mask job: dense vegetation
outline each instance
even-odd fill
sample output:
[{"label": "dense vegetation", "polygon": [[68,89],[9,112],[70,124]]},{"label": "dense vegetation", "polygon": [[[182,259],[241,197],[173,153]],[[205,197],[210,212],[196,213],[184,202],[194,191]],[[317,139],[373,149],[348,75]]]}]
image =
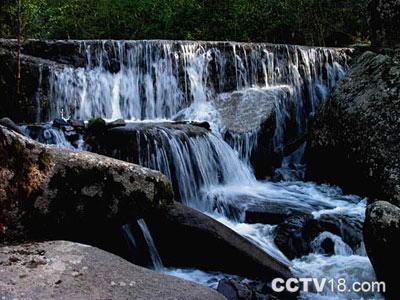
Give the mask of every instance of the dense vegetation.
[{"label": "dense vegetation", "polygon": [[366,18],[366,0],[167,0],[29,0],[0,0],[0,37],[15,37],[18,33],[18,27],[26,38],[67,39],[83,39],[102,38],[125,39],[180,39],[213,40],[260,41],[318,45],[339,45],[368,40],[368,32]]}]

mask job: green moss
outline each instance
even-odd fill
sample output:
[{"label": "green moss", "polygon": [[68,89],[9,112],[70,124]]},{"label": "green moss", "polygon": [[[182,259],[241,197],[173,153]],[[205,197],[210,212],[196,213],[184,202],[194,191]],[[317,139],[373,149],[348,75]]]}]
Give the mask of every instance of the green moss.
[{"label": "green moss", "polygon": [[39,170],[44,171],[45,171],[49,170],[51,163],[51,156],[45,150],[40,153],[38,161]]},{"label": "green moss", "polygon": [[12,155],[19,157],[17,158],[22,158],[24,153],[24,149],[25,149],[24,145],[17,140],[15,139],[12,144],[11,146],[12,150]]},{"label": "green moss", "polygon": [[105,125],[106,123],[103,119],[99,117],[94,117],[96,118],[91,118],[88,122],[88,126],[89,128],[93,126],[101,125]]}]

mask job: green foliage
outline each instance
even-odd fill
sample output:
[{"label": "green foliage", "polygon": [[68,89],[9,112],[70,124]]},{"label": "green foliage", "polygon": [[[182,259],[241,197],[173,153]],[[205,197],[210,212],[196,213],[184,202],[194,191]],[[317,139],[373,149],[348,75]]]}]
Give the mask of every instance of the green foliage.
[{"label": "green foliage", "polygon": [[[21,0],[28,14],[25,35],[31,38],[64,39],[176,39],[258,41],[315,45],[341,45],[367,39],[368,33],[365,9],[367,0],[168,0],[57,0]],[[15,36],[15,1],[2,1],[0,5],[0,36],[9,37]]]}]

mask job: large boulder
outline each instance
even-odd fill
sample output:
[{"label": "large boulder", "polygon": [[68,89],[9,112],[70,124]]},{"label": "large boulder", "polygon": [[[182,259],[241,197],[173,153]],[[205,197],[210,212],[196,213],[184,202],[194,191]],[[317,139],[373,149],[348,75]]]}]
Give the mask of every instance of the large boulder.
[{"label": "large boulder", "polygon": [[267,176],[271,176],[274,169],[280,166],[281,159],[280,154],[275,152],[274,145],[274,137],[276,133],[276,111],[277,103],[283,102],[290,97],[290,91],[288,87],[273,87],[275,88],[255,89],[246,89],[222,94],[213,100],[214,105],[219,115],[221,121],[221,125],[225,128],[224,138],[230,145],[238,151],[241,156],[249,161],[253,168],[257,178],[263,179]]},{"label": "large boulder", "polygon": [[400,47],[400,36],[398,31],[400,27],[400,0],[370,0],[368,4],[370,33],[373,46],[382,47]]},{"label": "large boulder", "polygon": [[377,276],[380,281],[386,282],[387,288],[386,299],[398,299],[398,293],[396,289],[398,283],[395,275],[398,270],[398,264],[399,260],[398,255],[400,252],[400,245],[398,241],[400,233],[400,208],[397,207],[385,201],[379,201],[370,205],[367,210],[364,231],[364,238],[368,255],[371,260]]},{"label": "large boulder", "polygon": [[65,239],[90,243],[105,249],[116,251],[118,247],[124,248],[126,242],[118,239],[122,226],[153,213],[155,210],[162,209],[173,202],[172,186],[166,177],[158,172],[125,162],[82,151],[72,151],[52,146],[43,145],[0,126],[0,242],[29,239]]},{"label": "large boulder", "polygon": [[219,300],[226,299],[221,294],[209,288],[171,276],[162,274],[136,266],[116,256],[89,246],[63,241],[48,242],[0,248],[0,263],[1,267],[0,286],[0,299],[8,300],[15,299],[131,299],[206,299]]},{"label": "large boulder", "polygon": [[341,80],[335,90],[319,112],[314,123],[308,142],[306,153],[308,179],[323,182],[327,182],[339,185],[349,192],[368,196],[372,199],[386,200],[396,205],[400,205],[400,141],[399,137],[400,127],[400,62],[388,56],[378,55],[371,52],[365,52],[356,62],[346,77]]},{"label": "large boulder", "polygon": [[193,209],[186,207],[179,203],[176,203],[162,214],[152,216],[146,220],[157,248],[159,251],[164,264],[170,266],[180,266],[215,271],[221,271],[230,274],[237,274],[245,277],[265,280],[269,281],[277,277],[284,278],[291,277],[291,272],[288,265],[269,255],[251,242],[224,225],[213,219]]}]

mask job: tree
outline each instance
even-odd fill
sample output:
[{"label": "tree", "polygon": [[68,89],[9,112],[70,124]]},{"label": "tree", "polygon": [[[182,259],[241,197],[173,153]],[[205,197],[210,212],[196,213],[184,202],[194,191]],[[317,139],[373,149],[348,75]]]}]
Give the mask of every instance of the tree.
[{"label": "tree", "polygon": [[[206,40],[230,40],[254,42],[264,41],[279,43],[296,43],[296,44],[337,46],[366,39],[368,35],[365,8],[365,0],[169,0],[70,0],[66,1],[54,0],[2,0],[0,8],[0,33],[4,36],[18,36],[14,29],[18,27],[12,21],[16,13],[23,16],[19,23],[22,28],[26,20],[27,24],[21,36],[32,38],[73,39],[183,39]],[[29,19],[25,17],[26,12],[25,7],[29,8]],[[10,17],[5,11],[12,6]]]}]

